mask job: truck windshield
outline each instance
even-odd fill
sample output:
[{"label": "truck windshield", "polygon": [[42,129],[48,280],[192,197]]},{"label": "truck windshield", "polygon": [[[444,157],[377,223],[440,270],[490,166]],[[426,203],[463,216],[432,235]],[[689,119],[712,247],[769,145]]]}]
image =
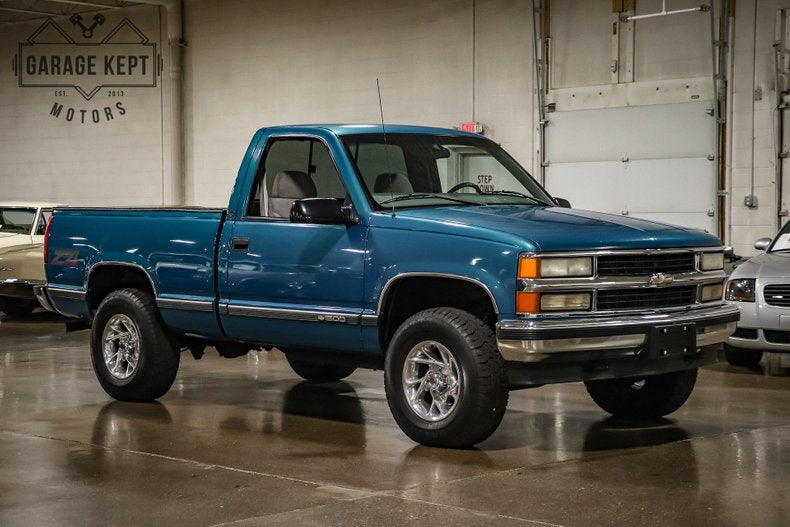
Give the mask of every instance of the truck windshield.
[{"label": "truck windshield", "polygon": [[363,182],[379,209],[408,207],[485,205],[504,204],[553,205],[551,199],[531,177],[502,149],[490,140],[480,137],[402,133],[386,134],[375,133],[346,135],[343,140]]},{"label": "truck windshield", "polygon": [[36,209],[20,208],[0,208],[0,233],[29,234],[31,231],[36,212]]}]

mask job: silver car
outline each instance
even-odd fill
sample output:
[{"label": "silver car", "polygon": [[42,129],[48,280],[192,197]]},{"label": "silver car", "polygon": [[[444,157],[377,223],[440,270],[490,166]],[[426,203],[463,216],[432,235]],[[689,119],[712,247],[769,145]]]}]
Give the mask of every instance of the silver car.
[{"label": "silver car", "polygon": [[773,240],[769,238],[758,239],[754,248],[767,251],[763,254],[749,259],[734,270],[725,287],[725,300],[740,307],[740,319],[735,332],[727,341],[725,345],[726,359],[733,365],[754,367],[758,364],[764,352],[781,353],[790,353],[790,222],[788,222]]}]

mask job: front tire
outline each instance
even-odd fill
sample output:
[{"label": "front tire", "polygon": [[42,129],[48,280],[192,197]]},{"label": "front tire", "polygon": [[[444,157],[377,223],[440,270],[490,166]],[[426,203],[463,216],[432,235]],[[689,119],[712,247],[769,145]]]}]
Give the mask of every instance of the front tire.
[{"label": "front tire", "polygon": [[346,366],[313,362],[291,358],[289,355],[285,355],[287,360],[294,372],[305,380],[318,383],[333,382],[346,378],[354,372],[356,368],[352,366]]},{"label": "front tire", "polygon": [[752,368],[758,367],[764,351],[738,348],[725,344],[724,346],[725,356],[727,360],[731,365]]},{"label": "front tire", "polygon": [[0,311],[1,311],[11,318],[22,318],[31,314],[35,308],[39,305],[37,301],[33,299],[30,300],[6,297],[4,298],[0,298]]},{"label": "front tire", "polygon": [[692,392],[697,378],[697,368],[669,373],[635,378],[613,379],[594,381],[584,381],[589,395],[600,408],[616,417],[632,420],[645,420],[659,418],[674,412],[684,404]]},{"label": "front tire", "polygon": [[470,447],[488,438],[499,425],[504,415],[508,399],[508,383],[504,360],[496,348],[492,329],[470,313],[455,308],[435,308],[422,311],[407,319],[396,331],[390,343],[385,360],[385,387],[388,403],[394,418],[405,434],[416,442],[429,446],[456,448]]},{"label": "front tire", "polygon": [[135,289],[121,289],[111,293],[101,302],[93,322],[91,338],[91,355],[93,367],[100,384],[107,394],[118,400],[139,402],[157,399],[167,393],[174,381],[178,370],[180,357],[179,351],[162,324],[154,299],[146,292]]}]

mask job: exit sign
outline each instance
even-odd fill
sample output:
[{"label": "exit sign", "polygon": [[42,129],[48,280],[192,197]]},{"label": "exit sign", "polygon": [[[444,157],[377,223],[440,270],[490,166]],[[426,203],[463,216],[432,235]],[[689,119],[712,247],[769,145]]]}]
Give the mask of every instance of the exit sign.
[{"label": "exit sign", "polygon": [[465,122],[460,125],[459,129],[464,132],[482,134],[483,130],[482,124],[477,122]]}]

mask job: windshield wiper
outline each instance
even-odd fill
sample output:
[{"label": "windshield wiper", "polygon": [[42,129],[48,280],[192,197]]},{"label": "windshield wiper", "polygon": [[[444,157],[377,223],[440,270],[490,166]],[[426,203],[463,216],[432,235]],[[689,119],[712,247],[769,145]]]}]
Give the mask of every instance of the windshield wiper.
[{"label": "windshield wiper", "polygon": [[382,205],[393,202],[412,199],[429,198],[434,198],[443,199],[457,203],[472,205],[481,205],[480,203],[459,199],[435,193],[410,193],[412,194],[398,196],[382,201],[378,204]]},{"label": "windshield wiper", "polygon": [[515,196],[528,199],[533,201],[538,204],[549,206],[556,206],[539,199],[529,195],[527,195],[517,191],[507,190],[497,190],[493,191],[484,192],[484,194],[493,194],[504,195]]}]

